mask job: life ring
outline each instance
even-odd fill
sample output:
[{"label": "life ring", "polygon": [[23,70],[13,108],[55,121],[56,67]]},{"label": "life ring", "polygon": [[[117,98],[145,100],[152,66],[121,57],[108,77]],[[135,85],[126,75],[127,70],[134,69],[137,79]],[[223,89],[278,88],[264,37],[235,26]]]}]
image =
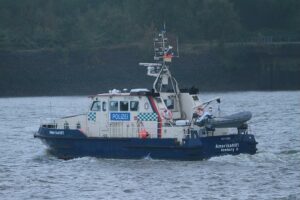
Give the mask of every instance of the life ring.
[{"label": "life ring", "polygon": [[141,139],[145,139],[149,137],[149,133],[144,129],[143,129],[139,131],[139,136]]},{"label": "life ring", "polygon": [[173,114],[171,110],[165,109],[162,113],[162,115],[163,119],[168,120],[172,120],[173,118]]}]

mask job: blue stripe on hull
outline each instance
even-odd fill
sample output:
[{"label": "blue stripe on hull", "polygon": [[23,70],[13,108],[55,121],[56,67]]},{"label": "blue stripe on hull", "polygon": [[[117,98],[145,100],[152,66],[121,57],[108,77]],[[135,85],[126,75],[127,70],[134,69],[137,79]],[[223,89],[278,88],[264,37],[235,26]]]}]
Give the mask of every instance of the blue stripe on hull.
[{"label": "blue stripe on hull", "polygon": [[185,139],[181,145],[176,139],[170,138],[151,138],[147,139],[133,138],[89,138],[77,130],[64,130],[41,128],[35,136],[41,139],[49,148],[49,152],[60,158],[71,158],[88,156],[110,158],[132,158],[139,159],[149,156],[154,159],[190,160],[199,160],[215,156],[230,154],[235,155],[235,154],[244,153],[254,154],[256,151],[256,143],[253,135],[232,135]]}]

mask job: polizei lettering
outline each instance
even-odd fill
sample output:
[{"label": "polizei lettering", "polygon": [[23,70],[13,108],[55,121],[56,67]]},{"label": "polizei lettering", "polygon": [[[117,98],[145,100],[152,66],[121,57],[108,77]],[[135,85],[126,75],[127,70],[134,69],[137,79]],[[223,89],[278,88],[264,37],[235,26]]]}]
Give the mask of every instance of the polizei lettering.
[{"label": "polizei lettering", "polygon": [[216,149],[220,149],[221,152],[234,152],[239,150],[239,143],[232,143],[230,144],[216,144],[215,147]]},{"label": "polizei lettering", "polygon": [[113,121],[130,121],[130,113],[110,113],[110,120]]}]

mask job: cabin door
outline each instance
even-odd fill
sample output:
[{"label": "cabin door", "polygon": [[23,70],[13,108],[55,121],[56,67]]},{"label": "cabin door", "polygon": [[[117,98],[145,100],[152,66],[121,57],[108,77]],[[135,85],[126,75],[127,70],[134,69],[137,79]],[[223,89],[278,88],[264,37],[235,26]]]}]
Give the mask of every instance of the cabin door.
[{"label": "cabin door", "polygon": [[94,137],[98,137],[99,135],[99,127],[98,123],[99,115],[99,111],[89,111],[87,115],[87,131],[89,136]]},{"label": "cabin door", "polygon": [[109,130],[109,123],[107,106],[107,102],[105,101],[102,102],[102,108],[100,113],[99,111],[99,122],[98,120],[100,135],[104,137],[107,137]]},{"label": "cabin door", "polygon": [[99,101],[95,101],[92,106],[87,116],[87,121],[88,129],[87,129],[90,136],[95,137],[106,137],[109,129],[108,126],[108,118],[106,101],[101,102]]}]

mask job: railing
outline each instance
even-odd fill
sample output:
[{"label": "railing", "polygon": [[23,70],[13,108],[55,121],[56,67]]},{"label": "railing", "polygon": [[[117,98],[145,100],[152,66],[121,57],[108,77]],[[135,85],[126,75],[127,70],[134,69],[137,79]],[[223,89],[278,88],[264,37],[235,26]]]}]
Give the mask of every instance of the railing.
[{"label": "railing", "polygon": [[57,128],[57,124],[54,118],[46,118],[44,119],[40,119],[40,127],[51,128]]},{"label": "railing", "polygon": [[57,120],[57,118],[48,118],[40,120],[40,127],[50,128],[57,129],[80,129],[88,127],[86,121],[80,121],[79,123],[79,120],[70,121],[68,120]]},{"label": "railing", "polygon": [[80,123],[76,120],[71,121],[71,120],[60,120],[49,118],[41,121],[41,127],[56,129],[69,129],[74,130],[78,129],[85,133],[87,136],[94,137],[99,137],[126,138],[130,137],[137,138],[141,138],[145,137],[143,134],[146,134],[146,139],[147,138],[157,138],[160,132],[162,137],[178,137],[180,138],[185,137],[186,133],[180,132],[181,130],[176,128],[173,123],[169,122],[159,122],[159,124],[155,121],[151,122],[147,121],[148,122],[110,122],[106,127],[102,127],[97,125],[93,127],[87,127],[87,121],[80,121]]},{"label": "railing", "polygon": [[[160,132],[163,136],[164,132],[163,134],[164,127],[174,127],[174,125],[170,122],[159,122],[159,125],[158,122],[147,122],[147,125],[143,125],[143,123],[129,122],[111,122],[109,125],[109,129],[106,136],[109,137],[141,137],[142,131],[146,131],[148,139],[149,138],[157,138],[158,136],[158,132]],[[99,130],[99,135],[103,134],[103,131],[101,134],[101,130]]]},{"label": "railing", "polygon": [[150,124],[151,125],[145,127],[145,126],[135,123],[129,122],[130,123],[118,122],[114,122],[109,124],[109,130],[107,136],[110,137],[141,137],[142,130],[147,132],[147,137],[152,138],[156,138],[157,136],[158,129],[157,126],[157,122],[154,122]]}]

